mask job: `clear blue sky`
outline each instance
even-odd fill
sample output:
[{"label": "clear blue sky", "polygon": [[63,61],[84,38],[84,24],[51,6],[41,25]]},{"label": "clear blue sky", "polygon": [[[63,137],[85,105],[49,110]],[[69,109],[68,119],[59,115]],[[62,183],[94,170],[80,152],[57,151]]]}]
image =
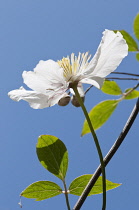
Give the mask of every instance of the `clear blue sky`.
[{"label": "clear blue sky", "polygon": [[[72,53],[84,52],[88,51],[92,54],[94,54],[100,41],[104,29],[124,29],[133,35],[132,25],[134,17],[139,11],[138,0],[127,1],[123,0],[111,1],[113,0],[48,0],[2,0],[0,8],[0,46],[1,51],[0,56],[1,73],[0,92],[1,97],[0,110],[1,121],[0,130],[1,141],[0,152],[0,166],[1,170],[0,177],[0,210],[18,210],[19,195],[22,190],[30,184],[39,180],[48,180],[56,182],[62,186],[59,180],[44,169],[40,164],[37,158],[35,148],[38,136],[42,134],[50,134],[59,137],[66,145],[69,151],[69,170],[67,176],[67,182],[68,184],[75,178],[80,175],[94,172],[99,163],[97,153],[90,133],[81,139],[80,135],[84,117],[80,108],[75,108],[71,104],[65,107],[56,106],[40,110],[34,110],[24,101],[18,103],[13,101],[8,98],[7,93],[11,90],[16,89],[23,85],[21,73],[25,70],[29,71],[33,69],[40,60],[45,60],[50,59],[57,60]],[[135,210],[139,208],[139,201],[138,197],[139,187],[139,166],[138,162],[139,134],[139,118],[138,118],[129,133],[125,141],[106,169],[107,173],[107,178],[113,182],[122,183],[122,186],[107,193],[107,210],[116,210],[118,209]],[[134,105],[135,100],[122,102],[119,106],[111,118],[97,133],[104,155],[109,149],[119,134],[125,123]],[[40,202],[24,198],[22,199],[23,209],[26,210],[66,209],[64,195],[59,196]],[[114,97],[102,94],[102,92],[94,88],[88,93],[85,103],[88,111],[99,102]],[[134,53],[129,53],[117,70],[135,73],[138,73],[139,67],[139,62],[136,62]],[[101,209],[101,195],[98,195],[89,197],[82,208],[84,210],[97,210]],[[123,89],[134,86],[134,82],[126,82],[119,83]],[[73,206],[77,200],[78,196],[70,196],[71,206]]]}]

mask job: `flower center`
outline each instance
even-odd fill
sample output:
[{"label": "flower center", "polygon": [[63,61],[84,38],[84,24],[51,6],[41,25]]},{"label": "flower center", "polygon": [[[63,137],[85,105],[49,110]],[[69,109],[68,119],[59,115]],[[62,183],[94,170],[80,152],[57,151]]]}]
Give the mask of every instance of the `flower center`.
[{"label": "flower center", "polygon": [[61,59],[63,60],[59,60],[58,63],[61,68],[63,68],[64,72],[63,70],[63,76],[65,77],[66,81],[70,82],[74,82],[76,80],[76,76],[80,76],[82,72],[86,69],[89,63],[89,61],[91,57],[91,55],[88,55],[88,52],[84,53],[79,53],[78,56],[75,56],[73,52],[70,57],[68,56]]}]

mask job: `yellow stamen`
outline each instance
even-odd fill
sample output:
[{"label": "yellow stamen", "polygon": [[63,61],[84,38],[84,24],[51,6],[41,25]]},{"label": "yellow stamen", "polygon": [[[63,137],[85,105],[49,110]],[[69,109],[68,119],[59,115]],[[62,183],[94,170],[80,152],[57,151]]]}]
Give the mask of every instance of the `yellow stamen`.
[{"label": "yellow stamen", "polygon": [[64,70],[63,74],[67,81],[72,80],[72,77],[76,75],[79,71],[81,72],[86,69],[89,63],[89,61],[91,57],[91,55],[88,55],[88,52],[84,53],[79,53],[78,57],[73,54],[75,53],[72,53],[70,57],[68,55],[65,59],[65,57],[58,61],[59,66]]}]

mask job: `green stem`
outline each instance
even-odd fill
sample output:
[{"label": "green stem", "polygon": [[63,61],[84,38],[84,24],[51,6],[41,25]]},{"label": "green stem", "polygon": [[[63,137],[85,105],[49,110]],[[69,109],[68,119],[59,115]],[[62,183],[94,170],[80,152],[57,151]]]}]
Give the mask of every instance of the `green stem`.
[{"label": "green stem", "polygon": [[66,185],[65,180],[63,180],[64,190],[65,190],[64,193],[66,201],[67,209],[70,210],[71,210],[68,197],[68,193]]},{"label": "green stem", "polygon": [[106,181],[105,166],[103,159],[103,157],[99,143],[98,139],[95,132],[90,119],[87,111],[77,89],[77,85],[76,84],[72,86],[73,89],[80,105],[84,113],[85,117],[87,121],[91,132],[96,146],[100,161],[102,172],[102,177],[103,193],[103,201],[102,210],[105,210],[106,208]]}]

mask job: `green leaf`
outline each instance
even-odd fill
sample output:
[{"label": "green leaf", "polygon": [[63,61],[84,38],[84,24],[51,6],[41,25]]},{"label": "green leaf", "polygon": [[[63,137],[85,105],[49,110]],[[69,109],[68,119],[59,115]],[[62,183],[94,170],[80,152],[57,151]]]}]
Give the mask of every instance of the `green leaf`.
[{"label": "green leaf", "polygon": [[[95,130],[101,127],[109,118],[112,114],[116,108],[119,102],[118,100],[108,100],[101,102],[94,107],[89,113],[89,116],[92,123],[93,127]],[[86,135],[84,134],[90,133],[90,129],[86,120],[85,120],[83,125],[82,132],[81,136]]]},{"label": "green leaf", "polygon": [[[88,175],[83,175],[74,179],[70,185],[69,189],[69,193],[75,195],[80,196],[88,183],[92,176],[91,174],[86,174]],[[90,195],[99,194],[103,192],[102,183],[102,177],[100,176],[96,182],[94,186],[90,192],[89,195],[90,197]],[[114,183],[110,181],[106,180],[106,189],[107,191],[115,188],[121,185],[121,184]]]},{"label": "green leaf", "polygon": [[[127,95],[124,99],[134,99],[139,97],[139,91],[135,90],[132,91],[132,92]],[[125,93],[126,93],[131,90],[133,89],[131,88],[127,89],[126,88]]]},{"label": "green leaf", "polygon": [[48,135],[42,135],[38,138],[38,142],[36,148],[38,158],[41,164],[50,172],[62,180],[65,178],[68,166],[68,153],[66,148],[64,144],[61,140],[54,136]]},{"label": "green leaf", "polygon": [[29,198],[36,199],[36,201],[40,201],[46,199],[56,196],[62,193],[62,190],[56,183],[48,181],[39,181],[34,183],[33,183],[27,187],[24,191],[22,191],[20,195],[24,197]]},{"label": "green leaf", "polygon": [[122,93],[122,91],[118,85],[115,81],[111,81],[105,80],[105,82],[103,84],[102,89],[101,87],[102,92],[107,93],[105,94],[116,95],[121,95]]},{"label": "green leaf", "polygon": [[139,53],[136,54],[136,58],[139,62]]},{"label": "green leaf", "polygon": [[139,40],[139,13],[138,13],[135,18],[134,21],[133,25],[134,33],[137,39]]},{"label": "green leaf", "polygon": [[[120,33],[122,34],[124,39],[126,40],[128,47],[128,51],[138,51],[138,46],[135,40],[124,30],[119,30]],[[118,30],[116,31],[113,32],[117,32]]]}]

